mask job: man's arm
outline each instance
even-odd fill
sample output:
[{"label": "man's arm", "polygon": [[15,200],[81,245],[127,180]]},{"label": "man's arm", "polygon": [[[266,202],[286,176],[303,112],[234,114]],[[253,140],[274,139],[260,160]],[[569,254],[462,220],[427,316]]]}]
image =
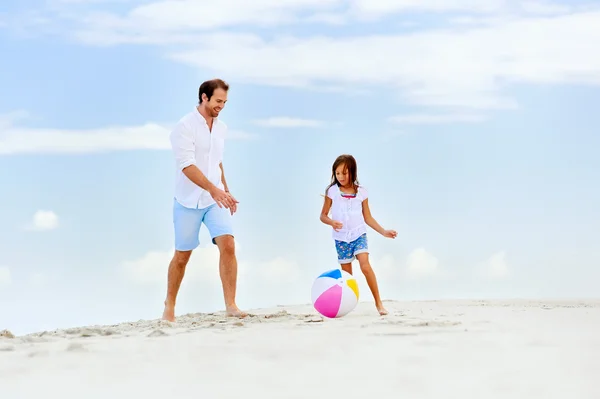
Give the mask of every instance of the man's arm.
[{"label": "man's arm", "polygon": [[219,207],[231,208],[235,208],[236,202],[229,194],[221,190],[212,183],[206,177],[195,164],[196,163],[195,154],[195,145],[193,133],[188,130],[182,123],[179,123],[170,134],[170,139],[172,150],[174,154],[177,166],[192,182],[210,193],[211,197],[216,201]]},{"label": "man's arm", "polygon": [[221,180],[223,184],[224,188],[224,190],[230,197],[234,202],[234,203],[230,208],[232,216],[237,210],[237,203],[239,203],[239,201],[232,196],[229,191],[225,177],[222,161],[219,165],[219,166],[221,170]]},{"label": "man's arm", "polygon": [[183,123],[179,123],[171,133],[170,138],[172,150],[174,154],[177,165],[188,178],[194,183],[205,190],[211,192],[213,192],[216,187],[211,183],[195,164],[196,163],[195,154],[195,145],[193,133],[189,131]]},{"label": "man's arm", "polygon": [[183,168],[182,171],[191,181],[197,185],[210,193],[214,193],[217,188],[213,183],[209,181],[206,177],[199,169],[196,165],[193,164]]},{"label": "man's arm", "polygon": [[230,192],[229,191],[225,177],[225,175],[222,162],[219,164],[221,171],[221,180],[223,184],[224,188],[225,191],[228,192]]}]

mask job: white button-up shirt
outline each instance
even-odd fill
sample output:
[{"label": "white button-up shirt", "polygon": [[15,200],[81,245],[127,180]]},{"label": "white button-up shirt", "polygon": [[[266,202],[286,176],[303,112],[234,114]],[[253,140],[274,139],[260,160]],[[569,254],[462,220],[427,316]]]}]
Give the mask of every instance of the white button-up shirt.
[{"label": "white button-up shirt", "polygon": [[220,189],[224,189],[221,179],[222,175],[220,164],[223,159],[224,143],[227,126],[216,117],[211,132],[205,118],[195,109],[181,118],[170,134],[170,140],[176,164],[175,198],[182,206],[190,208],[204,208],[214,204],[214,200],[208,192],[191,181],[182,171],[185,167],[195,164],[207,179]]},{"label": "white button-up shirt", "polygon": [[334,185],[327,190],[327,196],[332,200],[331,213],[331,220],[342,222],[343,226],[339,231],[332,230],[332,236],[335,240],[347,242],[351,242],[355,240],[363,234],[367,232],[367,228],[362,211],[362,202],[369,196],[367,191],[364,187],[359,186],[356,197],[352,198],[342,197],[339,187]]}]

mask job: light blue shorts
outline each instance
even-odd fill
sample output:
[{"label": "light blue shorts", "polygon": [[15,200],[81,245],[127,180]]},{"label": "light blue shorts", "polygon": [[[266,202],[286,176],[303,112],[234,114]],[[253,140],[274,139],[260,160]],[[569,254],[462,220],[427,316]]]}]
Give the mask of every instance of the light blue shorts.
[{"label": "light blue shorts", "polygon": [[214,238],[224,235],[233,235],[232,216],[229,209],[220,208],[216,203],[201,209],[185,207],[174,199],[173,212],[173,219],[175,238],[175,249],[181,251],[187,251],[192,250],[199,246],[199,234],[202,223],[207,227],[213,244],[215,244]]}]

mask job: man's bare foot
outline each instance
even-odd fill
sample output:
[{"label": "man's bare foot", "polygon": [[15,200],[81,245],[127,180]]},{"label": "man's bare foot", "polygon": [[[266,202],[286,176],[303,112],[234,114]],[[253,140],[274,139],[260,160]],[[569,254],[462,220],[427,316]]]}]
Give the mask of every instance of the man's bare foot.
[{"label": "man's bare foot", "polygon": [[380,305],[376,307],[378,308],[377,309],[380,315],[383,316],[388,314],[388,311],[382,306],[384,305]]},{"label": "man's bare foot", "polygon": [[168,305],[165,302],[165,307],[163,313],[162,319],[167,321],[174,322],[175,320],[175,313],[174,306]]},{"label": "man's bare foot", "polygon": [[226,309],[226,316],[229,317],[234,317],[243,318],[247,316],[247,313],[242,311],[236,306],[231,306]]}]

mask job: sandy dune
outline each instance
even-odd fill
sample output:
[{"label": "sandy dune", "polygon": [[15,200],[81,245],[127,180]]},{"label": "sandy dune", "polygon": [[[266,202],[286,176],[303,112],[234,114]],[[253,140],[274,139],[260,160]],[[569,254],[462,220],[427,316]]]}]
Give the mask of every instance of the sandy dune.
[{"label": "sandy dune", "polygon": [[246,320],[227,319],[222,313],[184,315],[173,324],[155,320],[42,332],[18,337],[0,336],[0,398],[12,399],[29,398],[135,398],[220,398],[365,398],[369,395],[392,399],[451,398],[600,399],[600,301],[432,301],[428,302],[386,302],[390,315],[379,318],[372,303],[362,303],[347,317],[335,320],[323,319],[308,305],[255,310]]}]

